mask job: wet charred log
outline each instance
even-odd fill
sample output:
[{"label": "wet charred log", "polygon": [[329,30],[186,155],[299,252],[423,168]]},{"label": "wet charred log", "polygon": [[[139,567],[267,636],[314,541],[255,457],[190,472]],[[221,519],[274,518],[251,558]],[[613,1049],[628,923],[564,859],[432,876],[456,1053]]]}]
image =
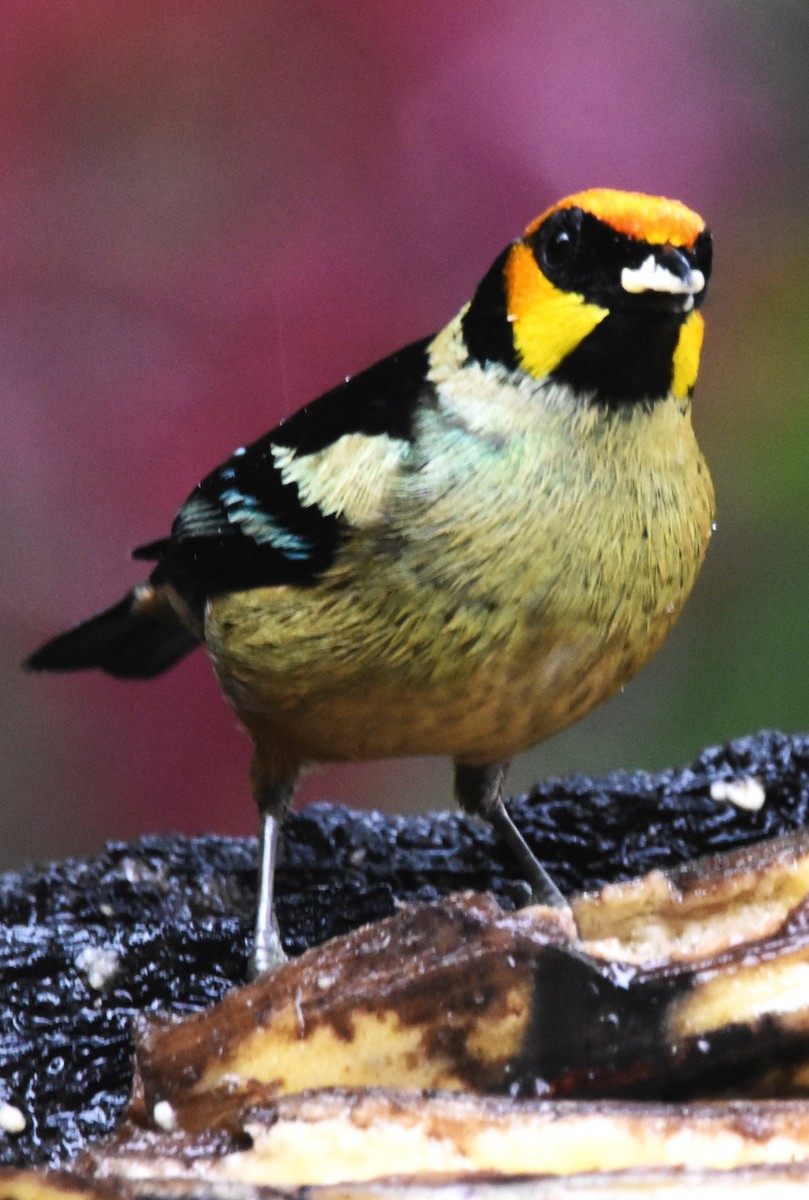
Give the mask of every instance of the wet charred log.
[{"label": "wet charred log", "polygon": [[[244,978],[254,899],[255,844],[250,840],[163,838],[109,846],[98,856],[5,876],[0,885],[0,905],[4,926],[0,958],[2,1104],[10,1106],[10,1122],[0,1139],[0,1160],[15,1164],[63,1161],[114,1127],[123,1112],[132,1082],[132,1021],[139,1014],[165,1011],[183,1014],[211,1004]],[[805,826],[809,799],[809,738],[766,733],[706,751],[690,766],[656,775],[620,773],[598,780],[581,777],[547,782],[510,806],[527,838],[565,892],[578,891],[672,867],[706,853],[742,847]],[[391,916],[402,902],[427,903],[459,890],[491,891],[506,910],[519,904],[523,894],[507,856],[487,830],[456,813],[412,817],[357,813],[337,806],[318,805],[292,816],[287,827],[279,873],[278,917],[291,955],[364,924]]]}]

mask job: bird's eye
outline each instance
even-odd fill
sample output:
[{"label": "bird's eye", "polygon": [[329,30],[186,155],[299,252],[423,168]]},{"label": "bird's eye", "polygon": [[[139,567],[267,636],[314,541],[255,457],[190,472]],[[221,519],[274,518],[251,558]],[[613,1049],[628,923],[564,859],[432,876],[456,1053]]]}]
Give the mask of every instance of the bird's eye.
[{"label": "bird's eye", "polygon": [[540,264],[549,274],[556,274],[570,265],[576,256],[578,248],[582,219],[581,209],[573,208],[559,211],[551,215],[543,224],[539,232],[539,243],[538,247]]}]

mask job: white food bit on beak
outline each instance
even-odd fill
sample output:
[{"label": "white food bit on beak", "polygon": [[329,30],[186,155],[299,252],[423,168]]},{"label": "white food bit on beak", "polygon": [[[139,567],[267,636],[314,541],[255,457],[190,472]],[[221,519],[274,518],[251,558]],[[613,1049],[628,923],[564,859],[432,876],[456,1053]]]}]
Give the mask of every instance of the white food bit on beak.
[{"label": "white food bit on beak", "polygon": [[656,261],[654,255],[650,254],[638,268],[623,268],[621,275],[621,287],[628,293],[639,294],[647,291],[687,296],[691,302],[686,306],[689,311],[693,306],[693,296],[705,288],[705,278],[703,273],[695,268],[691,270],[687,279],[683,280]]},{"label": "white food bit on beak", "polygon": [[711,798],[716,802],[728,801],[737,807],[752,811],[758,811],[763,805],[766,799],[766,792],[760,780],[753,776],[742,779],[732,780],[716,780],[712,782],[710,789]]}]

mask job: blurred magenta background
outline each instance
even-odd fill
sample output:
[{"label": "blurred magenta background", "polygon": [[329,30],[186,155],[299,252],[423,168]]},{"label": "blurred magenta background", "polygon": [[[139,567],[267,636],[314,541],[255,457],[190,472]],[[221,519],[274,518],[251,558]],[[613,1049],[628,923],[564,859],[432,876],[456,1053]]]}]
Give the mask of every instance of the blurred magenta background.
[{"label": "blurred magenta background", "polygon": [[[674,194],[703,213],[716,234],[716,265],[695,418],[719,496],[719,529],[693,600],[662,654],[627,691],[585,722],[514,764],[514,790],[549,772],[668,765],[688,760],[705,744],[766,726],[797,729],[808,725],[809,411],[807,404],[807,244],[809,8],[799,3],[684,0],[463,0],[308,0],[304,3],[245,0],[123,4],[116,0],[11,0],[0,22],[0,391],[5,449],[0,477],[0,792],[3,866],[98,848],[107,838],[161,830],[253,832],[254,816],[247,786],[249,745],[217,690],[202,652],[156,682],[125,685],[98,675],[32,678],[18,664],[44,638],[116,599],[139,577],[129,549],[161,535],[197,479],[233,449],[340,379],[448,320],[495,256],[541,209],[565,194],[595,184]],[[313,773],[302,795],[407,809],[446,806],[452,780],[447,763],[400,762]]]}]

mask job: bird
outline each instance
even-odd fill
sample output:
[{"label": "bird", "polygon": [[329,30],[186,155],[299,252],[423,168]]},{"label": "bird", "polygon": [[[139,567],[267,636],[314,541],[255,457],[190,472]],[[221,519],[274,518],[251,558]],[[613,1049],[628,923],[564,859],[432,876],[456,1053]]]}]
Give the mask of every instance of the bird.
[{"label": "bird", "polygon": [[422,338],[340,383],[225,460],[196,485],[165,536],[132,552],[153,565],[147,578],[111,607],[47,642],[25,664],[34,671],[100,670],[124,679],[155,677],[204,644],[223,693],[254,742],[250,781],[260,820],[259,886],[251,972],[258,975],[285,958],[273,905],[275,862],[280,831],[303,770],[315,764],[418,755],[448,756],[454,763],[456,797],[463,811],[488,821],[510,850],[537,903],[564,905],[565,900],[509,815],[503,797],[504,774],[513,756],[562,730],[619,690],[660,647],[692,589],[714,528],[714,490],[692,426],[691,406],[703,339],[703,306],[712,265],[712,239],[703,219],[678,200],[602,187],[571,194],[547,209],[498,255],[463,308],[436,334]]}]

